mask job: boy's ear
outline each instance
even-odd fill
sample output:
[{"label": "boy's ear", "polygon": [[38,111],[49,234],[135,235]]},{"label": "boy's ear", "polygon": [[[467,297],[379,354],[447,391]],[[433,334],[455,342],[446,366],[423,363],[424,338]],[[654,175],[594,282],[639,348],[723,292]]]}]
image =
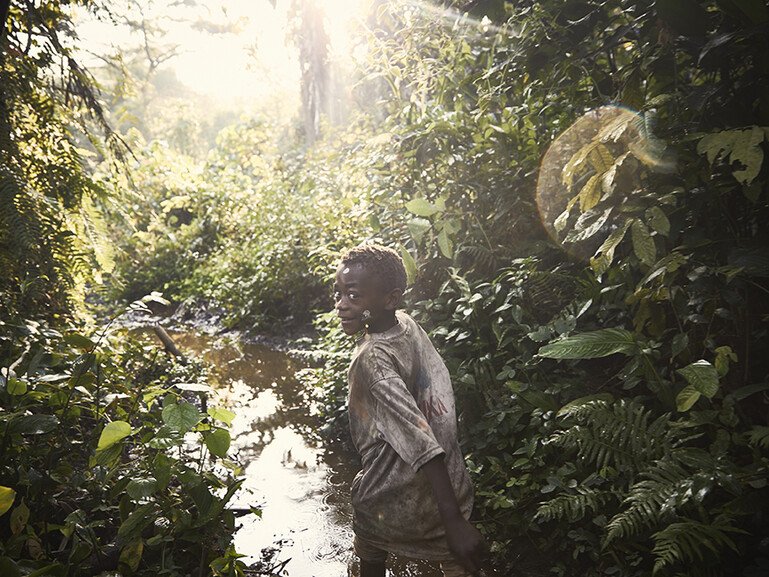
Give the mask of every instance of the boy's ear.
[{"label": "boy's ear", "polygon": [[395,288],[386,295],[385,300],[385,310],[395,310],[400,303],[403,295],[403,291],[399,288]]}]

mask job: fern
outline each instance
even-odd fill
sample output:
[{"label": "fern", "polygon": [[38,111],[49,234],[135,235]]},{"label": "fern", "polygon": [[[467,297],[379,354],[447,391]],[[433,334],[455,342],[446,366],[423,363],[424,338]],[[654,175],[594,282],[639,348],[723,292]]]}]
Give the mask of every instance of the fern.
[{"label": "fern", "polygon": [[662,415],[650,423],[651,412],[635,402],[624,400],[611,403],[605,400],[595,400],[584,404],[571,407],[564,415],[574,424],[553,436],[552,441],[567,448],[576,450],[580,458],[600,469],[610,466],[620,469],[638,469],[643,465],[663,456],[670,447],[670,440],[667,415]]},{"label": "fern", "polygon": [[575,522],[584,518],[589,509],[596,512],[615,496],[612,492],[580,488],[577,493],[560,495],[540,505],[535,515],[535,520],[545,521],[556,520],[565,520],[569,522]]},{"label": "fern", "polygon": [[717,558],[721,550],[728,548],[739,554],[739,552],[734,542],[726,533],[743,533],[745,532],[729,525],[710,525],[687,519],[680,522],[673,523],[653,535],[654,544],[653,553],[656,557],[653,574],[674,564],[706,562],[708,555],[708,550]]}]

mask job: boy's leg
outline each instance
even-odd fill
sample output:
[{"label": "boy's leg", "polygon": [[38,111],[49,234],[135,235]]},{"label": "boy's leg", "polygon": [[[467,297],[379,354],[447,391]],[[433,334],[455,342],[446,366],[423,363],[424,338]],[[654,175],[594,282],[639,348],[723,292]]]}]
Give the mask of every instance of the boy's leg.
[{"label": "boy's leg", "polygon": [[361,577],[385,577],[385,565],[388,553],[374,546],[356,535],[354,538],[354,548],[356,553],[360,559],[361,571]]},{"label": "boy's leg", "polygon": [[472,574],[465,569],[458,563],[454,561],[445,561],[440,563],[440,567],[444,577],[472,577]]}]

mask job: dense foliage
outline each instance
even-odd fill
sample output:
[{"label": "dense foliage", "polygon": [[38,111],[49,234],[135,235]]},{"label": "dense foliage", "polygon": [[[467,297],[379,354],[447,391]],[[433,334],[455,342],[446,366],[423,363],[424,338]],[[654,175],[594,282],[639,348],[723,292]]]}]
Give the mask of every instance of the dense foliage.
[{"label": "dense foliage", "polygon": [[[127,150],[107,124],[92,81],[74,58],[69,3],[3,3],[0,22],[0,333],[0,573],[5,577],[28,575],[92,575],[108,571],[139,575],[235,574],[242,566],[231,546],[235,518],[223,509],[239,486],[238,465],[226,459],[232,412],[200,402],[200,391],[208,390],[205,367],[194,361],[169,360],[156,346],[148,346],[112,328],[112,321],[94,335],[82,305],[86,288],[100,282],[114,264],[99,206],[109,198],[86,160],[90,159],[110,168]],[[135,311],[150,311],[142,300],[130,306]]]},{"label": "dense foliage", "polygon": [[[131,181],[104,169],[96,181],[76,169],[79,200],[88,188],[108,190],[127,205],[104,203],[110,237],[117,249],[110,293],[128,301],[160,289],[178,301],[197,296],[227,309],[228,324],[276,331],[317,315],[319,367],[304,371],[335,431],[344,428],[345,372],[351,346],[329,314],[328,283],[339,251],[368,238],[399,247],[412,281],[407,306],[429,330],[454,375],[465,448],[477,489],[477,515],[503,574],[612,575],[760,575],[767,571],[769,446],[767,332],[769,173],[764,158],[769,138],[769,86],[767,68],[769,10],[761,0],[556,1],[456,4],[470,14],[412,2],[379,2],[368,32],[369,57],[356,89],[369,100],[348,127],[329,128],[310,146],[288,124],[250,118],[224,129],[207,155],[128,133],[137,151]],[[109,481],[99,491],[120,516],[95,514],[96,527],[67,535],[59,553],[87,563],[74,547],[92,536],[131,555],[142,542],[152,564],[174,534],[166,504],[182,519],[212,530],[221,523],[157,478],[157,431],[168,427],[166,404],[194,417],[199,442],[210,440],[215,422],[182,398],[161,373],[142,387],[164,387],[164,403],[119,388],[131,348],[98,356],[79,355],[47,329],[13,319],[2,366],[22,360],[6,373],[3,403],[6,436],[29,416],[53,426],[39,435],[14,431],[26,443],[42,439],[61,451],[65,430],[78,440],[81,460],[116,453],[73,486],[93,485],[98,471]],[[46,241],[27,253],[9,240],[34,227],[19,217],[16,233],[0,237],[15,280],[0,286],[7,312],[64,302],[74,249]],[[69,238],[62,189],[45,189],[27,156],[10,145],[8,123],[27,108],[4,88],[4,142],[2,194],[17,215],[47,225],[29,238]],[[58,494],[31,492],[2,518],[7,557],[34,559],[33,551],[56,552],[41,512],[27,506]],[[116,448],[97,447],[103,421],[125,422],[134,434],[113,445],[141,459],[140,474],[128,481]],[[236,481],[203,474],[189,481],[207,489]],[[39,267],[49,267],[41,294],[26,290]],[[3,61],[4,86],[24,87],[15,69]],[[77,161],[61,151],[51,155],[50,170]],[[102,383],[115,383],[117,399],[101,405]],[[25,466],[35,468],[44,448],[32,444]],[[53,390],[86,372],[95,376],[62,392]],[[126,533],[141,516],[148,534]],[[175,462],[182,486],[189,456]],[[0,484],[12,487],[16,468],[4,472]],[[10,259],[18,248],[26,260]]]},{"label": "dense foliage", "polygon": [[[157,348],[108,329],[93,340],[73,330],[63,334],[32,320],[17,324],[2,322],[1,358],[14,360],[0,374],[2,382],[0,424],[2,428],[0,480],[0,511],[4,521],[0,528],[0,567],[4,576],[37,575],[92,575],[109,569],[137,575],[170,575],[209,574],[209,565],[224,573],[237,559],[226,555],[234,528],[233,513],[223,509],[240,484],[237,464],[226,459],[230,441],[228,427],[235,414],[214,406],[200,408],[199,395],[208,390],[205,369],[199,363],[170,359]],[[143,308],[140,300],[133,308]]]},{"label": "dense foliage", "polygon": [[[767,440],[767,341],[767,180],[763,157],[767,135],[767,80],[760,55],[766,51],[767,8],[760,2],[712,3],[520,2],[497,25],[463,19],[443,29],[415,8],[390,11],[389,36],[382,31],[376,71],[390,83],[389,151],[371,166],[378,192],[372,214],[381,227],[371,232],[415,255],[419,273],[412,295],[420,319],[430,328],[455,377],[469,455],[477,485],[480,517],[506,571],[571,575],[760,574],[766,570]],[[336,354],[310,377],[325,382],[330,417],[343,406],[343,355]],[[342,353],[333,332],[326,346]],[[615,103],[638,112],[600,108]],[[567,131],[589,109],[595,110]]]}]

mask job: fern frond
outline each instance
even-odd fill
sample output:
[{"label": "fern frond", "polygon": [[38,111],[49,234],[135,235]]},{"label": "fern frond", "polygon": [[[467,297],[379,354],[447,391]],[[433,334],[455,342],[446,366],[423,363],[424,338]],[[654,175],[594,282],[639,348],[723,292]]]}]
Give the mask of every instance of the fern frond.
[{"label": "fern frond", "polygon": [[743,533],[745,532],[732,526],[716,525],[710,525],[687,519],[683,521],[671,524],[653,535],[654,544],[653,553],[656,557],[653,574],[669,566],[680,563],[690,563],[705,562],[709,551],[717,558],[721,551],[727,548],[739,553],[734,542],[726,533]]},{"label": "fern frond", "polygon": [[610,465],[619,469],[631,468],[637,470],[645,463],[649,463],[661,457],[669,450],[671,441],[667,426],[668,416],[664,415],[649,423],[652,413],[637,403],[624,400],[614,401],[596,400],[570,408],[564,415],[574,424],[553,436],[552,441],[567,448],[576,449],[580,458],[600,469]]},{"label": "fern frond", "polygon": [[545,521],[556,520],[565,520],[569,522],[574,522],[584,518],[589,509],[595,512],[615,496],[612,492],[589,489],[579,489],[577,493],[560,495],[540,505],[535,515],[535,520]]}]

